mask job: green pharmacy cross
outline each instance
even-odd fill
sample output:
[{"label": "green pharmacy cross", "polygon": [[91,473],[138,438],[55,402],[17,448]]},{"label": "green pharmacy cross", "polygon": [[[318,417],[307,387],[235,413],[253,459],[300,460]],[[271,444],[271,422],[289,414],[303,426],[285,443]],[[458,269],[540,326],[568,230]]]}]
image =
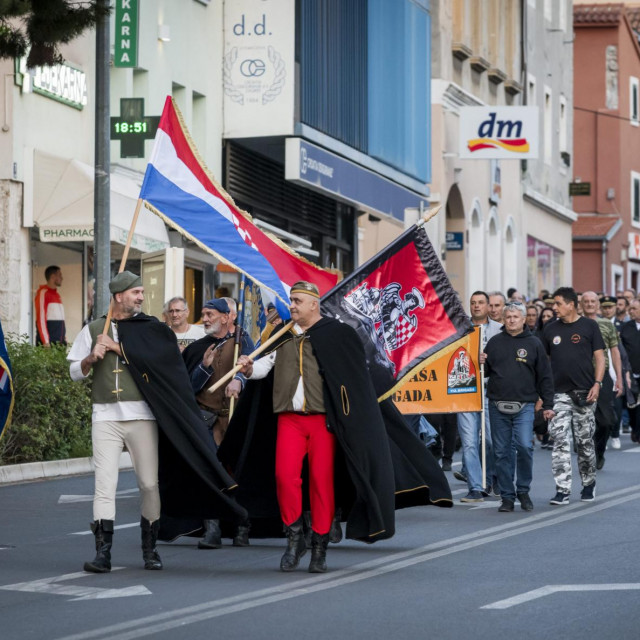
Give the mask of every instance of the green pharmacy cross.
[{"label": "green pharmacy cross", "polygon": [[111,117],[110,139],[121,141],[120,158],[144,158],[144,146],[145,140],[154,138],[160,121],[160,116],[144,116],[144,98],[121,98],[120,103],[120,116]]}]

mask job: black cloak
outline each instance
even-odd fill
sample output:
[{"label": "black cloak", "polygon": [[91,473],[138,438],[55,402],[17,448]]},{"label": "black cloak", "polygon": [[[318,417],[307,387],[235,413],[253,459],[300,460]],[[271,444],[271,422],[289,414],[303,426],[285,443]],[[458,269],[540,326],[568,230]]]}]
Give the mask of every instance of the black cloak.
[{"label": "black cloak", "polygon": [[[367,369],[362,343],[352,328],[333,319],[323,318],[307,330],[324,384],[324,398],[328,426],[336,434],[335,489],[336,507],[340,507],[346,524],[346,537],[370,543],[393,536],[395,529],[395,508],[431,504],[449,507],[453,505],[447,480],[437,462],[411,430],[395,407],[389,403],[378,404],[374,388]],[[275,490],[275,443],[277,416],[273,416],[272,403],[273,371],[263,380],[248,382],[218,452],[219,459],[232,470],[239,485],[238,499],[248,508],[253,523],[259,518],[280,519]],[[286,334],[275,343],[274,349],[291,336]]]},{"label": "black cloak", "polygon": [[166,522],[176,518],[206,519],[224,517],[235,519],[247,517],[246,510],[236,502],[233,495],[238,484],[223,468],[217,458],[211,437],[206,427],[192,390],[188,373],[171,329],[153,317],[141,313],[131,318],[117,321],[117,329],[123,356],[138,387],[156,418],[159,428],[159,483],[161,502],[161,539],[171,539],[171,534],[162,535]]}]

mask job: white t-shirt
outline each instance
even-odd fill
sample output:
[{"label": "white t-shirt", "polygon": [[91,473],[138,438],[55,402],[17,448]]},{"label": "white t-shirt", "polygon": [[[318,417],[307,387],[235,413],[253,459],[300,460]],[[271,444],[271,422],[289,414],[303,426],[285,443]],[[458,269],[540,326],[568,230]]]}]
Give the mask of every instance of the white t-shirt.
[{"label": "white t-shirt", "polygon": [[183,351],[188,345],[205,336],[206,334],[203,325],[189,325],[187,332],[173,332],[175,333],[180,351]]}]

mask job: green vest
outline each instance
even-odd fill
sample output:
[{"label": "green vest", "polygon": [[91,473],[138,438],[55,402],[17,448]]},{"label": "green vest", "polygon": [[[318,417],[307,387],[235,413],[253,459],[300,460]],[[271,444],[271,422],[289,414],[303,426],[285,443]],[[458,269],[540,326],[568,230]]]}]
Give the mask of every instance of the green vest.
[{"label": "green vest", "polygon": [[274,376],[273,407],[274,413],[293,412],[293,398],[301,376],[303,381],[304,403],[302,411],[310,413],[326,413],[323,392],[323,381],[319,371],[318,363],[313,353],[312,347],[308,334],[295,334],[278,348]]},{"label": "green vest", "polygon": [[[93,365],[92,396],[92,404],[103,404],[126,401],[140,401],[144,399],[133,379],[126,364],[116,353],[109,351],[104,358]],[[105,318],[103,317],[91,322],[88,326],[92,340],[91,349],[95,346],[98,336],[104,331]],[[108,335],[113,338],[112,328],[110,323]]]}]

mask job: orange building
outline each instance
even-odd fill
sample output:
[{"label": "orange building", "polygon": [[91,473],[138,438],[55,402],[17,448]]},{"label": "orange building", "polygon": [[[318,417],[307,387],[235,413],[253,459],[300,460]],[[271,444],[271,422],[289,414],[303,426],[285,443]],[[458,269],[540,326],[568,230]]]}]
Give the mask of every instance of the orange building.
[{"label": "orange building", "polygon": [[624,3],[583,3],[578,0],[574,4],[574,157],[573,208],[579,218],[573,225],[573,284],[578,291],[593,290],[611,294],[628,287],[639,288],[640,280],[640,6]]}]

